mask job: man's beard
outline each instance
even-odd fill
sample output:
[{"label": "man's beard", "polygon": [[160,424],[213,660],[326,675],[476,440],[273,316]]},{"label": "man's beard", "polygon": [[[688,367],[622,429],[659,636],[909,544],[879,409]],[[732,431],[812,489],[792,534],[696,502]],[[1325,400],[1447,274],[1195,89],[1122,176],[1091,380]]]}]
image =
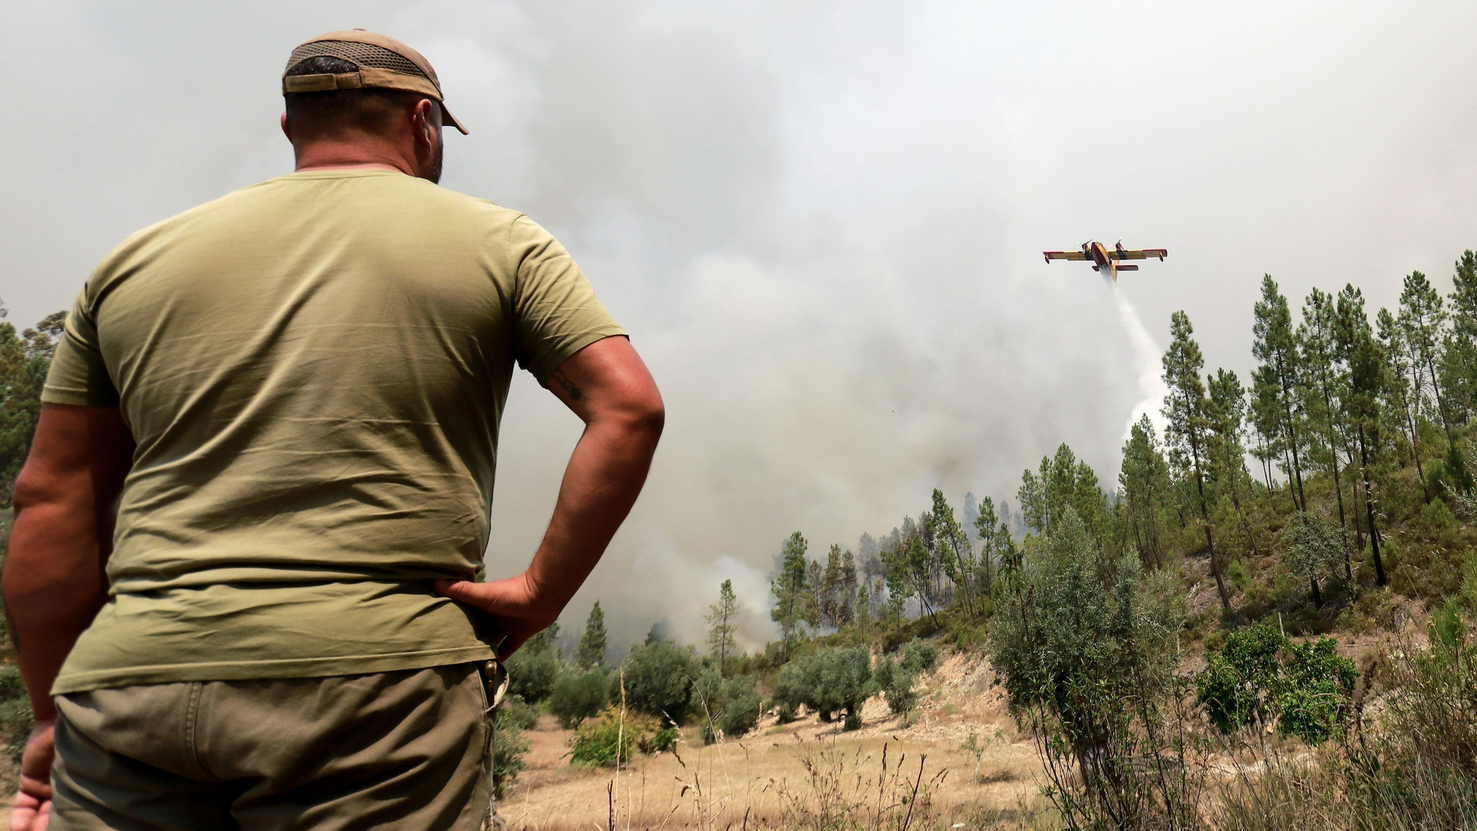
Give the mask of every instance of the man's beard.
[{"label": "man's beard", "polygon": [[438,142],[430,168],[425,178],[435,184],[439,184],[442,173],[444,149],[444,143]]}]

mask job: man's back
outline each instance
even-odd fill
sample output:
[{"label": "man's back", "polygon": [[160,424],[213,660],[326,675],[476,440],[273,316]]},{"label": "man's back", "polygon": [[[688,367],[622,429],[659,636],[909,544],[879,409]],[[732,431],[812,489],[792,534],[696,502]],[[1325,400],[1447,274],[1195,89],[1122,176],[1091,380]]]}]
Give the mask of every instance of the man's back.
[{"label": "man's back", "polygon": [[298,173],[250,187],[138,233],[96,271],[73,314],[46,391],[51,402],[119,406],[137,442],[108,571],[114,599],[76,647],[56,684],[58,693],[115,684],[258,676],[267,662],[276,677],[399,669],[442,650],[469,661],[491,654],[466,611],[432,592],[430,580],[461,577],[477,568],[486,545],[498,425],[515,358],[541,379],[582,346],[619,332],[568,255],[546,232],[521,215],[399,173],[361,170]]},{"label": "man's back", "polygon": [[[125,831],[164,828],[340,829],[378,827],[471,831],[491,823],[493,687],[497,662],[555,620],[591,572],[640,492],[664,424],[664,405],[650,373],[560,244],[522,215],[438,188],[444,123],[468,132],[447,110],[435,70],[414,48],[383,34],[350,29],[314,37],[292,50],[282,77],[282,131],[292,143],[297,172],[238,192],[139,233],[114,252],[87,281],[52,361],[30,454],[19,476],[3,588],[17,658],[36,720],[22,759],[11,827]],[[472,582],[487,537],[499,422],[514,361],[531,371],[586,427],[569,458],[544,538],[523,571]]]}]

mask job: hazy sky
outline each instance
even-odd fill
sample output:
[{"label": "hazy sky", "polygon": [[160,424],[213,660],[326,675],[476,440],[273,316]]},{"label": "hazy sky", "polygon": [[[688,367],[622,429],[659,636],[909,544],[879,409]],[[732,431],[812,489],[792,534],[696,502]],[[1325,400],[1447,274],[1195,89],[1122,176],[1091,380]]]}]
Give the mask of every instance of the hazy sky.
[{"label": "hazy sky", "polygon": [[[1420,268],[1448,291],[1452,261],[1477,238],[1477,4],[1466,2],[1085,2],[385,2],[115,2],[0,3],[0,107],[0,294],[21,326],[69,304],[93,265],[128,233],[232,189],[291,170],[290,148],[277,130],[281,65],[294,44],[323,31],[360,26],[393,33],[434,61],[453,109],[473,133],[448,135],[445,185],[523,210],[564,240],[650,365],[668,400],[669,426],[650,482],[631,520],[565,618],[576,627],[598,596],[620,635],[637,637],[661,616],[692,640],[722,578],[731,577],[752,614],[750,638],[764,637],[765,576],[784,536],[801,529],[816,555],[917,514],[938,485],[959,505],[966,490],[1014,500],[1020,473],[1065,440],[1112,483],[1126,426],[1152,396],[1171,311],[1187,310],[1210,365],[1249,370],[1251,310],[1263,272],[1274,274],[1296,306],[1312,287],[1361,286],[1373,308],[1396,303],[1403,274]],[[489,565],[496,575],[520,569],[539,537],[579,423],[522,375],[506,418]],[[1113,290],[1082,264],[1042,263],[1042,249],[1074,247],[1089,237],[1171,250]]]}]

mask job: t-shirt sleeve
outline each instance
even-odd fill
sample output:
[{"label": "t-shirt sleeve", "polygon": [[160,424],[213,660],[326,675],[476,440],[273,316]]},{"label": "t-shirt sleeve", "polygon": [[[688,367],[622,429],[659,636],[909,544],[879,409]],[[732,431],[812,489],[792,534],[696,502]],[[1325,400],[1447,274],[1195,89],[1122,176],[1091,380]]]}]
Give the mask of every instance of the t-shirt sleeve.
[{"label": "t-shirt sleeve", "polygon": [[66,319],[63,333],[56,346],[40,399],[47,403],[89,406],[115,406],[119,404],[119,394],[103,360],[99,344],[96,323],[89,299],[89,286],[81,292]]},{"label": "t-shirt sleeve", "polygon": [[544,229],[523,215],[514,222],[510,232],[516,280],[513,298],[515,354],[520,366],[530,371],[541,384],[565,360],[589,344],[607,337],[626,334],[596,297],[593,288],[563,246]]}]

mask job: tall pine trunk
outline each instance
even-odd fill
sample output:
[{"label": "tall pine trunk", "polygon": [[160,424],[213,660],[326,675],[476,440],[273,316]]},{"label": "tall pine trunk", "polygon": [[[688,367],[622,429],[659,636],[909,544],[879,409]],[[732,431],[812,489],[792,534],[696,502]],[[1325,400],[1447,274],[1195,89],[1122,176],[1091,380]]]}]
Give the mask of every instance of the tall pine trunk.
[{"label": "tall pine trunk", "polygon": [[1376,571],[1378,585],[1383,586],[1387,584],[1386,576],[1379,548],[1379,533],[1376,521],[1376,516],[1373,508],[1372,489],[1368,469],[1368,458],[1364,427],[1360,423],[1359,432],[1359,441],[1361,465],[1361,476],[1363,483],[1365,504],[1373,557]]},{"label": "tall pine trunk", "polygon": [[1229,611],[1231,607],[1228,594],[1222,577],[1215,547],[1203,484],[1203,477],[1196,443],[1192,439],[1191,446],[1195,480],[1202,522],[1209,552],[1210,569],[1224,610]]}]

